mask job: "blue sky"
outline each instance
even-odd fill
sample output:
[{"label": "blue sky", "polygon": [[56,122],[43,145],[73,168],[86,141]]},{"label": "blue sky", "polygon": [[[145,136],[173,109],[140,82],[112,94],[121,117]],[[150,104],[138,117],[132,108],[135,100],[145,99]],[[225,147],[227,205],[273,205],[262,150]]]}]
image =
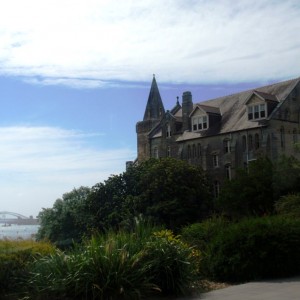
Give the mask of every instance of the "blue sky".
[{"label": "blue sky", "polygon": [[10,211],[35,216],[44,207],[52,207],[54,201],[64,193],[82,185],[91,186],[106,179],[110,174],[119,174],[125,170],[125,162],[136,158],[136,144],[135,125],[143,116],[154,72],[166,109],[170,109],[186,89],[191,91],[195,102],[229,94],[274,82],[294,78],[300,76],[300,5],[298,0],[279,1],[275,0],[243,0],[234,2],[229,0],[166,0],[162,1],[138,0],[111,1],[107,0],[10,0],[0,6],[0,188],[1,197],[0,211]]}]

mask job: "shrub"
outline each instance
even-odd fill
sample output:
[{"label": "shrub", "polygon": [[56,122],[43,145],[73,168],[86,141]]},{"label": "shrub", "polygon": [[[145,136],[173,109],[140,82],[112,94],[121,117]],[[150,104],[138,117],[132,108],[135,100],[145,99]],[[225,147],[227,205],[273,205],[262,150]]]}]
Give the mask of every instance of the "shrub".
[{"label": "shrub", "polygon": [[175,294],[177,295],[186,293],[190,287],[191,282],[193,282],[197,273],[197,268],[200,254],[183,242],[169,230],[162,230],[158,232],[155,232],[153,236],[146,246],[146,250],[145,265],[150,272],[146,275],[152,278],[151,282],[155,284],[165,295],[171,294]]},{"label": "shrub", "polygon": [[275,209],[278,214],[287,216],[291,217],[300,218],[300,195],[299,193],[297,194],[291,194],[284,196],[281,197],[275,204]]},{"label": "shrub", "polygon": [[146,227],[146,231],[139,229],[132,233],[121,232],[117,233],[110,232],[94,237],[82,247],[77,247],[68,254],[58,251],[50,257],[37,260],[32,267],[32,276],[29,282],[29,294],[46,299],[138,299],[144,296],[154,293],[163,292],[167,294],[177,293],[185,290],[192,279],[193,269],[191,249],[183,244],[169,232],[167,236],[160,234],[151,235]]},{"label": "shrub", "polygon": [[229,223],[227,219],[220,217],[214,217],[204,221],[200,223],[195,223],[185,227],[181,231],[181,235],[182,239],[190,245],[194,246],[203,253],[205,253],[206,249],[210,242],[216,235],[221,230],[225,228]]},{"label": "shrub", "polygon": [[49,243],[43,242],[39,242],[39,243],[29,240],[14,241],[10,240],[4,240],[0,242],[0,297],[8,293],[16,292],[22,288],[22,284],[28,275],[28,264],[36,258],[45,255],[52,253],[54,249]]},{"label": "shrub", "polygon": [[295,275],[300,273],[300,220],[296,220],[279,217],[263,217],[265,218],[247,219],[235,224],[230,225],[219,233],[211,242],[208,248],[208,252],[204,259],[207,267],[208,276],[216,280],[236,282]]}]

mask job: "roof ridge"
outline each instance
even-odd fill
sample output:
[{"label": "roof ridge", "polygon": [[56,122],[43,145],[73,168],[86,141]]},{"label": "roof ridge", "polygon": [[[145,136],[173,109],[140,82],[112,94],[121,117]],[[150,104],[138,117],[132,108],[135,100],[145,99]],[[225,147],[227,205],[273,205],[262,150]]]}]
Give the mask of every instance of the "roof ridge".
[{"label": "roof ridge", "polygon": [[[300,80],[300,77],[296,77],[296,78],[285,80],[283,81],[270,84],[258,87],[246,90],[235,93],[232,93],[218,97],[201,101],[202,102],[197,102],[194,104],[199,104],[216,100],[235,95],[238,95],[246,93],[253,91],[256,91],[261,92],[257,89],[261,89],[270,87],[275,85],[282,84],[289,82],[298,81]],[[272,95],[271,93],[270,95]]]}]

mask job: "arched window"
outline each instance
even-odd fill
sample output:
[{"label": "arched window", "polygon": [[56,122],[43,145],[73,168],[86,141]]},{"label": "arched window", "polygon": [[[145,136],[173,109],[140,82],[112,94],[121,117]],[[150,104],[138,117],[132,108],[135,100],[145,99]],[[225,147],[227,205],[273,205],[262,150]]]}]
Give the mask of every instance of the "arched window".
[{"label": "arched window", "polygon": [[200,158],[202,154],[201,151],[201,144],[198,144],[197,147],[197,154],[198,158]]},{"label": "arched window", "polygon": [[171,155],[171,148],[169,145],[167,148],[167,157],[170,157]]},{"label": "arched window", "polygon": [[255,149],[258,149],[260,146],[259,134],[257,132],[254,137],[254,145]]},{"label": "arched window", "polygon": [[253,142],[252,135],[249,135],[248,138],[248,145],[249,151],[253,150]]},{"label": "arched window", "polygon": [[223,145],[224,153],[230,153],[231,152],[230,149],[231,151],[230,146],[230,140],[229,139],[225,139],[223,142]]},{"label": "arched window", "polygon": [[298,138],[297,129],[294,128],[293,131],[293,142],[294,144],[298,142]]},{"label": "arched window", "polygon": [[284,127],[281,127],[280,130],[280,144],[282,149],[285,148],[285,136]]},{"label": "arched window", "polygon": [[213,153],[212,155],[213,165],[214,167],[218,167],[219,165],[219,157],[217,153]]},{"label": "arched window", "polygon": [[153,152],[153,157],[155,158],[159,158],[158,148],[156,147],[154,147]]},{"label": "arched window", "polygon": [[196,146],[197,145],[193,144],[192,149],[192,158],[196,158],[197,155],[196,150]]},{"label": "arched window", "polygon": [[225,166],[225,175],[228,180],[231,180],[231,166],[232,165],[228,164],[226,165]]},{"label": "arched window", "polygon": [[284,118],[285,120],[289,120],[290,118],[290,112],[288,108],[286,108],[284,114]]},{"label": "arched window", "polygon": [[220,191],[220,182],[219,181],[215,181],[214,184],[214,197],[217,198],[218,198]]},{"label": "arched window", "polygon": [[242,137],[242,151],[245,152],[247,151],[247,142],[246,137],[244,134]]},{"label": "arched window", "polygon": [[171,137],[171,127],[169,123],[168,123],[166,127],[166,136],[167,138]]},{"label": "arched window", "polygon": [[187,152],[188,159],[191,158],[191,147],[192,146],[188,145],[188,154]]}]

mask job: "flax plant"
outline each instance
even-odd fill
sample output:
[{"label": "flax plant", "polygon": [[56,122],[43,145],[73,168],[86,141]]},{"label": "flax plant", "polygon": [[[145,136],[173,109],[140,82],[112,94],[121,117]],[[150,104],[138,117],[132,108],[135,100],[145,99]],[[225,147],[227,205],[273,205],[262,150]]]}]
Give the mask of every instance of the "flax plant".
[{"label": "flax plant", "polygon": [[29,286],[29,293],[37,299],[98,299],[102,300],[111,299],[140,299],[146,296],[160,293],[169,294],[181,292],[187,287],[191,280],[193,271],[190,254],[190,249],[174,237],[172,238],[153,233],[154,229],[143,224],[138,226],[133,232],[108,232],[102,235],[96,235],[81,246],[77,246],[67,254],[59,251],[47,258],[38,260],[33,264]]}]

